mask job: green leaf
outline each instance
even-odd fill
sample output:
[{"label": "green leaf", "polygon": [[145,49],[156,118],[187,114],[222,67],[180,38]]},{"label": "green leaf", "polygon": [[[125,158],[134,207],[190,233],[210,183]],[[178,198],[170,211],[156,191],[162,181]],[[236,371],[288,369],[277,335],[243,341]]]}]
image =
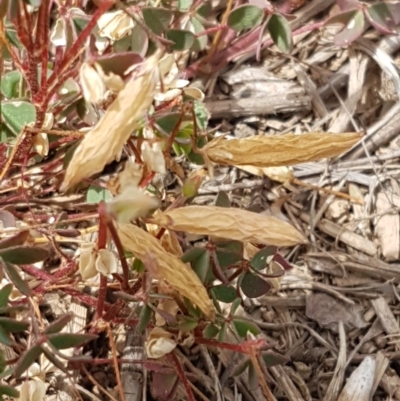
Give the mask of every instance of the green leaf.
[{"label": "green leaf", "polygon": [[73,314],[72,313],[68,313],[55,320],[55,321],[48,325],[44,331],[44,333],[48,335],[49,334],[59,333],[72,319],[73,318]]},{"label": "green leaf", "polygon": [[237,295],[235,288],[231,286],[222,285],[218,285],[214,287],[211,290],[214,295],[216,299],[222,302],[229,303],[233,302],[236,299]]},{"label": "green leaf", "polygon": [[148,36],[146,32],[140,25],[137,24],[133,27],[132,32],[130,39],[130,45],[131,51],[138,54],[143,57],[145,56],[148,49],[149,44],[149,40]]},{"label": "green leaf", "polygon": [[275,254],[277,250],[277,248],[272,246],[268,246],[256,253],[252,259],[250,263],[251,267],[252,267],[257,270],[261,270],[267,267],[268,264]]},{"label": "green leaf", "polygon": [[15,333],[24,331],[28,329],[29,327],[29,323],[21,321],[18,321],[14,319],[6,317],[1,317],[0,315],[0,325],[5,331]]},{"label": "green leaf", "polygon": [[203,283],[206,278],[207,274],[209,270],[210,260],[209,252],[204,248],[193,248],[182,255],[181,260],[185,263],[190,262],[192,268],[198,276]]},{"label": "green leaf", "polygon": [[[206,35],[197,36],[192,47],[192,50],[197,52],[202,51],[207,47],[208,41],[208,36]],[[192,17],[190,21],[193,28],[195,34],[198,34],[205,31],[205,29],[202,23],[195,17]],[[205,108],[204,104],[202,102],[198,102],[203,105],[204,109]]]},{"label": "green leaf", "polygon": [[24,126],[28,125],[30,123],[35,122],[36,118],[36,110],[34,106],[30,103],[26,101],[8,101],[1,103],[1,114],[4,121],[12,132],[16,135],[20,133]]},{"label": "green leaf", "polygon": [[249,298],[257,298],[267,293],[271,289],[271,285],[260,277],[250,272],[246,272],[242,277],[240,283],[240,287],[244,294]]},{"label": "green leaf", "polygon": [[251,362],[250,363],[250,359],[247,359],[242,362],[236,367],[234,369],[231,376],[236,377],[242,374],[249,366]]},{"label": "green leaf", "polygon": [[19,391],[10,386],[4,385],[0,385],[0,396],[4,396],[3,395],[13,398],[19,398],[20,394]]},{"label": "green leaf", "polygon": [[[207,129],[209,118],[210,120],[210,114],[206,107],[204,103],[196,99],[193,103],[195,116],[196,116],[196,123],[199,130],[204,131]],[[200,138],[204,140],[204,146],[206,142],[205,143],[205,138]],[[203,147],[201,146],[197,145],[200,147]]]},{"label": "green leaf", "polygon": [[167,9],[158,7],[159,8],[151,7],[143,7],[142,10],[143,18],[147,26],[157,35],[161,35],[166,29],[172,21],[173,16],[172,11]]},{"label": "green leaf", "polygon": [[[0,124],[0,143],[9,144],[11,144],[14,139],[15,141],[15,134],[4,124]],[[1,108],[1,104],[0,106]]]},{"label": "green leaf", "polygon": [[22,74],[18,71],[11,71],[3,76],[1,80],[1,90],[4,96],[9,99],[19,97],[19,84],[22,78]]},{"label": "green leaf", "polygon": [[214,202],[215,204],[215,206],[228,208],[231,206],[231,202],[226,192],[220,191],[217,195]]},{"label": "green leaf", "polygon": [[102,201],[109,201],[113,198],[112,197],[109,191],[106,189],[91,185],[88,189],[87,193],[86,194],[86,199],[87,203],[92,204],[97,204],[101,202]]},{"label": "green leaf", "polygon": [[270,34],[272,39],[278,48],[284,53],[288,54],[292,51],[293,45],[292,35],[290,27],[287,20],[281,15],[277,14],[273,14],[270,18],[267,24],[267,28]]},{"label": "green leaf", "polygon": [[10,280],[21,293],[27,296],[31,296],[32,292],[30,288],[26,282],[22,279],[16,267],[12,264],[3,261],[3,263],[2,263],[7,275]]},{"label": "green leaf", "polygon": [[35,361],[41,355],[42,351],[41,346],[39,345],[35,345],[30,348],[27,349],[19,359],[15,366],[15,369],[14,373],[16,378],[19,378]]},{"label": "green leaf", "polygon": [[344,25],[343,29],[335,35],[334,44],[338,46],[346,46],[350,44],[356,40],[364,32],[365,28],[365,22],[364,13],[360,10],[352,10],[336,15],[331,18],[327,20],[326,24],[336,24],[338,23]]},{"label": "green leaf", "polygon": [[144,272],[146,268],[144,264],[140,259],[136,258],[135,258],[132,265],[132,270],[137,272],[138,273],[142,273]]},{"label": "green leaf", "polygon": [[13,288],[13,285],[11,284],[6,284],[0,291],[0,308],[4,308],[7,307],[8,301]]},{"label": "green leaf", "polygon": [[217,326],[211,323],[212,324],[208,324],[203,331],[203,336],[206,338],[214,338],[219,332],[220,328]]},{"label": "green leaf", "polygon": [[193,3],[193,0],[178,0],[178,7],[179,11],[185,11],[189,10]]},{"label": "green leaf", "polygon": [[264,11],[260,8],[256,6],[248,4],[246,4],[238,7],[231,11],[228,18],[227,25],[232,29],[236,31],[240,31],[254,28],[261,24],[264,17]]},{"label": "green leaf", "polygon": [[48,336],[49,342],[58,350],[70,348],[79,346],[89,341],[91,341],[97,338],[97,335],[83,334],[57,333],[59,334],[53,334]]},{"label": "green leaf", "polygon": [[49,256],[49,252],[45,249],[37,246],[29,246],[21,245],[0,250],[0,256],[4,261],[15,264],[30,264],[35,263],[46,260]]},{"label": "green leaf", "polygon": [[141,308],[141,309],[138,320],[138,324],[136,328],[136,332],[141,335],[147,327],[152,317],[153,313],[151,307],[146,304]]},{"label": "green leaf", "polygon": [[199,308],[198,308],[194,305],[186,298],[184,298],[184,303],[188,311],[194,318],[199,319],[202,317],[202,313]]},{"label": "green leaf", "polygon": [[170,29],[166,31],[166,38],[171,41],[175,43],[172,45],[171,49],[175,51],[181,51],[185,50],[190,49],[192,45],[193,45],[196,38],[194,34],[190,31],[186,30],[172,29]]},{"label": "green leaf", "polygon": [[0,343],[4,344],[8,346],[12,346],[13,344],[13,342],[8,332],[6,332],[0,325]]},{"label": "green leaf", "polygon": [[217,248],[216,251],[217,258],[220,266],[223,269],[236,263],[242,260],[243,256],[243,244],[238,241],[222,241],[215,244]]},{"label": "green leaf", "polygon": [[396,26],[395,17],[392,13],[388,5],[383,2],[377,3],[366,8],[366,15],[372,26],[376,29],[382,33],[387,34],[392,34],[396,33]]},{"label": "green leaf", "polygon": [[230,316],[233,316],[235,313],[237,309],[241,304],[242,301],[241,298],[236,298],[233,302],[231,306],[230,312]]},{"label": "green leaf", "polygon": [[233,323],[236,330],[240,337],[245,338],[247,337],[247,332],[249,332],[256,336],[257,335],[261,333],[261,331],[259,327],[253,323],[249,321],[237,318],[235,318],[234,320],[233,318]]},{"label": "green leaf", "polygon": [[10,247],[14,247],[19,245],[23,245],[26,241],[29,236],[29,232],[30,231],[27,230],[19,232],[19,233],[9,237],[3,238],[5,239],[0,240],[0,250],[5,249]]},{"label": "green leaf", "polygon": [[266,366],[269,367],[284,364],[290,361],[290,358],[287,357],[283,355],[276,353],[272,351],[266,351],[261,353],[261,355],[263,359]]},{"label": "green leaf", "polygon": [[218,341],[223,342],[225,341],[226,335],[227,327],[226,323],[222,323],[221,326],[221,328],[218,334]]},{"label": "green leaf", "polygon": [[179,321],[178,329],[184,332],[186,332],[194,330],[198,325],[198,319],[186,316],[183,316],[180,322]]}]

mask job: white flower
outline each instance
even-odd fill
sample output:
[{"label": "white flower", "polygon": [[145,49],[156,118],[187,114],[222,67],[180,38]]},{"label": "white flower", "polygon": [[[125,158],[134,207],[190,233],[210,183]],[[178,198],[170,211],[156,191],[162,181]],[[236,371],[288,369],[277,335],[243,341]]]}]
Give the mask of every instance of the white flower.
[{"label": "white flower", "polygon": [[162,328],[157,327],[152,329],[149,335],[148,339],[145,344],[145,346],[148,358],[157,359],[169,353],[174,350],[177,344],[172,338],[172,334],[162,329]]},{"label": "white flower", "polygon": [[94,66],[86,62],[81,65],[80,71],[80,81],[82,88],[84,98],[88,101],[94,104],[97,104],[104,100],[106,91],[106,86],[104,81],[102,77],[98,72]]},{"label": "white flower", "polygon": [[117,272],[118,268],[118,261],[115,255],[110,251],[106,249],[100,249],[97,253],[97,255],[95,265],[97,272],[105,276],[107,276]]},{"label": "white flower", "polygon": [[44,401],[47,385],[43,381],[39,380],[29,380],[24,382],[19,389],[20,393],[20,397],[16,401]]},{"label": "white flower", "polygon": [[83,280],[87,280],[96,276],[97,272],[95,265],[96,255],[95,248],[95,244],[91,243],[82,243],[80,249],[79,271],[81,275]]},{"label": "white flower", "polygon": [[139,188],[131,186],[124,190],[124,192],[117,196],[111,201],[107,203],[107,210],[119,223],[127,223],[134,219],[145,216],[151,209],[157,209],[160,205],[159,199],[149,195]]},{"label": "white flower", "polygon": [[58,18],[51,34],[50,39],[54,46],[58,47],[59,46],[66,46],[67,44],[67,31],[66,22],[64,18]]},{"label": "white flower", "polygon": [[162,150],[162,142],[156,142],[151,145],[146,141],[142,143],[141,151],[143,152],[141,154],[144,162],[151,171],[162,174],[166,174],[165,159]]},{"label": "white flower", "polygon": [[111,12],[103,14],[98,21],[99,33],[100,36],[108,38],[114,41],[118,40],[130,34],[135,24],[132,18],[128,14],[123,11],[119,10],[120,11]]}]

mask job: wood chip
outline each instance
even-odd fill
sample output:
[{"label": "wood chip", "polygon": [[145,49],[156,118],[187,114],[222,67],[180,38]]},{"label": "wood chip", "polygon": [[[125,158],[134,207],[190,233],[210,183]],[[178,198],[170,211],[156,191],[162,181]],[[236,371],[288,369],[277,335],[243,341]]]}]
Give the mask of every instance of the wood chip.
[{"label": "wood chip", "polygon": [[383,256],[388,261],[394,261],[399,259],[400,255],[400,217],[398,212],[387,213],[388,211],[393,209],[393,207],[388,194],[381,192],[379,192],[377,196],[376,207],[376,213],[379,215],[376,220],[375,232],[379,239]]},{"label": "wood chip", "polygon": [[[398,323],[386,301],[382,296],[378,298],[371,301],[371,302],[375,310],[377,315],[380,319],[382,325],[385,331],[389,335],[393,335],[400,336],[400,328]],[[395,348],[400,349],[400,344],[397,343]]]}]

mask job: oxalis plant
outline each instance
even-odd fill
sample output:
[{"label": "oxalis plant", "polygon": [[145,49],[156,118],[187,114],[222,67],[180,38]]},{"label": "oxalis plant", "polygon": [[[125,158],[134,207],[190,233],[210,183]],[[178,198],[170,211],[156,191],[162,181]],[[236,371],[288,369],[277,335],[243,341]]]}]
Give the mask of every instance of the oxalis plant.
[{"label": "oxalis plant", "polygon": [[[269,366],[287,361],[267,343],[257,325],[240,314],[244,298],[258,298],[279,285],[280,278],[290,266],[283,256],[287,247],[306,243],[304,234],[280,220],[231,207],[229,196],[221,192],[211,206],[197,206],[195,202],[199,186],[216,164],[267,169],[336,155],[350,148],[361,138],[358,133],[335,135],[311,133],[301,136],[261,137],[229,141],[219,137],[208,126],[209,115],[203,103],[204,93],[186,79],[214,72],[238,56],[274,44],[283,52],[291,53],[292,35],[304,31],[290,32],[290,14],[302,2],[288,1],[278,8],[266,1],[237,5],[230,0],[221,11],[205,1],[151,2],[141,4],[110,0],[84,1],[0,0],[1,104],[0,176],[2,197],[0,255],[1,278],[0,299],[0,342],[14,351],[16,358],[8,359],[0,352],[1,397],[26,397],[27,393],[45,394],[45,375],[54,368],[68,372],[89,364],[111,363],[119,377],[119,364],[129,362],[118,355],[112,341],[112,329],[121,324],[132,327],[138,336],[144,336],[147,359],[130,361],[144,366],[151,375],[150,388],[154,398],[170,400],[181,382],[189,400],[194,400],[190,374],[184,371],[176,347],[197,344],[244,355],[231,369],[233,377],[247,371],[249,379],[260,386],[267,399],[273,399],[266,379]],[[329,23],[343,22],[348,41],[354,40],[352,19],[368,21],[376,28],[392,34],[397,26],[396,11],[390,2],[370,6],[356,1],[342,4],[342,16],[306,28],[312,30]],[[73,296],[95,311],[85,333],[69,333],[64,330],[74,317],[69,313],[44,323],[39,308],[46,293],[54,291]],[[113,359],[68,356],[61,350],[89,346],[102,330],[108,333]],[[82,193],[86,195],[86,212],[74,205],[66,210],[38,207],[39,201],[60,194],[73,197]],[[109,180],[101,178],[105,167],[116,160],[123,160],[123,168]],[[158,177],[173,174],[178,183],[173,191],[156,182]],[[49,248],[38,245],[47,241],[62,260],[55,270],[49,262]],[[70,256],[60,244],[80,238],[77,256]],[[98,239],[89,242],[79,222],[89,222]],[[292,181],[291,171],[275,172],[274,177],[284,183]],[[189,173],[183,170],[176,155],[198,166]],[[98,287],[97,296],[82,292],[84,285]],[[115,303],[106,302],[111,291],[117,299]],[[308,141],[305,155],[299,141]],[[27,205],[22,208],[9,206],[19,202]]]}]

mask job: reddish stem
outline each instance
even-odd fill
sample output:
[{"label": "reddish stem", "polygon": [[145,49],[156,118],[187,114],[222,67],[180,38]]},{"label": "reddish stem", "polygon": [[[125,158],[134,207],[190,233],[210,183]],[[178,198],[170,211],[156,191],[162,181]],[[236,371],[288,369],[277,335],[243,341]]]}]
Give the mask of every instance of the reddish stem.
[{"label": "reddish stem", "polygon": [[[98,250],[105,249],[107,244],[107,235],[108,231],[107,228],[108,222],[108,218],[106,208],[106,204],[104,201],[100,203],[98,208],[99,214],[99,223],[98,238],[98,242],[97,246]],[[104,309],[107,290],[107,277],[100,274],[100,286],[98,295],[98,299],[96,311],[95,320],[100,319],[103,315]]]},{"label": "reddish stem", "polygon": [[121,264],[123,271],[123,287],[121,287],[125,290],[129,289],[129,267],[126,260],[122,243],[121,242],[118,234],[112,221],[109,220],[107,224],[108,228],[110,232],[116,247],[121,263]]},{"label": "reddish stem", "polygon": [[168,356],[169,358],[174,364],[176,368],[177,373],[185,388],[189,401],[196,401],[193,394],[192,390],[186,376],[181,364],[178,358],[174,352],[171,352]]}]

